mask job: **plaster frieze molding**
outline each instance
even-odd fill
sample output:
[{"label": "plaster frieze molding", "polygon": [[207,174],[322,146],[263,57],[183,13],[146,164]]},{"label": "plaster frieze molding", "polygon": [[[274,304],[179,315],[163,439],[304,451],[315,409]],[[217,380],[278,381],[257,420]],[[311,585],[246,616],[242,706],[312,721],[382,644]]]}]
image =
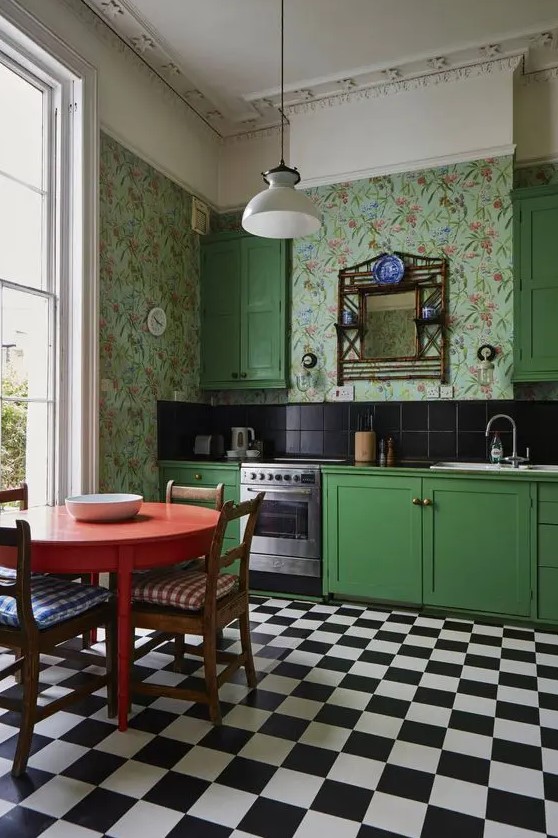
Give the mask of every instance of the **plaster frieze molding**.
[{"label": "plaster frieze molding", "polygon": [[120,37],[105,23],[99,15],[92,11],[86,3],[81,0],[60,0],[64,5],[74,16],[88,27],[93,29],[100,38],[118,53],[157,90],[157,94],[163,98],[174,110],[179,111],[196,130],[201,132],[209,141],[217,146],[222,145],[222,138],[218,131],[201,118],[183,97],[168,85],[164,79],[156,72]]},{"label": "plaster frieze molding", "polygon": [[521,85],[529,85],[535,83],[547,82],[558,79],[558,66],[525,74],[521,76],[520,81]]},{"label": "plaster frieze molding", "polygon": [[281,129],[280,125],[259,129],[244,133],[231,135],[223,138],[223,147],[231,146],[257,139],[275,137],[280,137]]},{"label": "plaster frieze molding", "polygon": [[379,98],[396,93],[410,92],[435,85],[458,81],[499,72],[514,72],[522,61],[522,56],[511,56],[461,67],[409,78],[387,82],[348,92],[341,92],[321,99],[285,106],[286,115],[294,115],[308,113],[319,110],[371,99]]}]

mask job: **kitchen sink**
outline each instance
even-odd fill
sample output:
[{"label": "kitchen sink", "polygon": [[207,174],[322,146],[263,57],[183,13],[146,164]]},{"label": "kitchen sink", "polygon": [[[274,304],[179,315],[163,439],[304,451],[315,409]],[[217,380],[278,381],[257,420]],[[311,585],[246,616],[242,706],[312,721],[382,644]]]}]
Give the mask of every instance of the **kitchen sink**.
[{"label": "kitchen sink", "polygon": [[513,469],[512,465],[507,463],[499,464],[492,464],[477,462],[439,462],[430,466],[430,470],[451,471],[470,471],[489,472],[494,471],[498,472],[507,471],[514,471],[518,470],[523,471],[552,472],[558,473],[558,465],[550,464],[541,464],[537,465],[525,464],[521,464],[518,469]]}]

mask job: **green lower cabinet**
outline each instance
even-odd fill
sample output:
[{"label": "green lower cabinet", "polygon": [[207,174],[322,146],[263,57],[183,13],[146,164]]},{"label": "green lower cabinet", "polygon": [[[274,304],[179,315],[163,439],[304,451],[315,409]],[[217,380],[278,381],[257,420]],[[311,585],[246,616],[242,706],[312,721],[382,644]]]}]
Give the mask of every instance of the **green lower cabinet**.
[{"label": "green lower cabinet", "polygon": [[531,602],[530,487],[527,482],[451,479],[424,479],[422,485],[423,499],[432,503],[423,507],[423,598],[426,605],[491,613],[525,616],[530,614]]},{"label": "green lower cabinet", "polygon": [[[232,500],[235,504],[239,502],[239,469],[237,464],[228,465],[209,463],[199,463],[175,461],[167,461],[160,463],[159,478],[160,500],[165,501],[166,486],[168,481],[172,480],[181,485],[207,487],[216,485],[220,482],[224,483],[224,501]],[[238,545],[240,540],[240,531],[239,520],[231,522],[228,526],[224,540],[223,550],[224,552]],[[223,572],[237,573],[239,562],[235,562],[229,567]],[[196,502],[191,505],[207,506],[211,507],[210,503]]]},{"label": "green lower cabinet", "polygon": [[325,523],[325,550],[328,578],[327,585],[330,593],[364,598],[414,603],[421,603],[421,507],[413,504],[413,498],[420,495],[421,480],[401,477],[375,477],[366,475],[338,476],[326,475],[324,481],[326,496]]}]

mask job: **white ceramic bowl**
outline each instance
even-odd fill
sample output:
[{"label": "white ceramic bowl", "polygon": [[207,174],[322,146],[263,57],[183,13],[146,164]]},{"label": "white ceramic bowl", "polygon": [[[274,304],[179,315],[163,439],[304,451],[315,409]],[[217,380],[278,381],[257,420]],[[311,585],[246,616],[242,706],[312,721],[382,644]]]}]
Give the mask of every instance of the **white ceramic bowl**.
[{"label": "white ceramic bowl", "polygon": [[131,518],[137,514],[143,501],[143,496],[135,494],[115,493],[100,493],[80,495],[66,498],[65,505],[69,514],[78,521],[101,522],[125,520]]}]

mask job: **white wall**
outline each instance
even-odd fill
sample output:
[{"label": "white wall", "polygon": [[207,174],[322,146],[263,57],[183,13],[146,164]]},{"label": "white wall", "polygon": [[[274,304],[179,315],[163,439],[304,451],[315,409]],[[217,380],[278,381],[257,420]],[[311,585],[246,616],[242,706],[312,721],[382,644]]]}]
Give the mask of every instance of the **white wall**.
[{"label": "white wall", "polygon": [[20,5],[32,14],[98,70],[99,108],[101,127],[152,165],[190,191],[201,196],[214,205],[218,204],[218,162],[221,141],[210,128],[201,122],[184,102],[146,68],[142,61],[126,46],[79,0],[20,0]]},{"label": "white wall", "polygon": [[[219,204],[222,209],[231,209],[243,206],[256,194],[266,188],[261,173],[278,165],[280,161],[281,151],[280,131],[275,129],[265,131],[226,140],[222,148],[219,167]],[[285,134],[285,148],[288,149],[288,128]],[[288,154],[286,150],[285,155],[288,162]]]},{"label": "white wall", "polygon": [[519,80],[516,87],[515,96],[514,127],[514,138],[517,145],[517,163],[524,163],[558,159],[558,79],[550,74],[548,80],[527,83]]}]

